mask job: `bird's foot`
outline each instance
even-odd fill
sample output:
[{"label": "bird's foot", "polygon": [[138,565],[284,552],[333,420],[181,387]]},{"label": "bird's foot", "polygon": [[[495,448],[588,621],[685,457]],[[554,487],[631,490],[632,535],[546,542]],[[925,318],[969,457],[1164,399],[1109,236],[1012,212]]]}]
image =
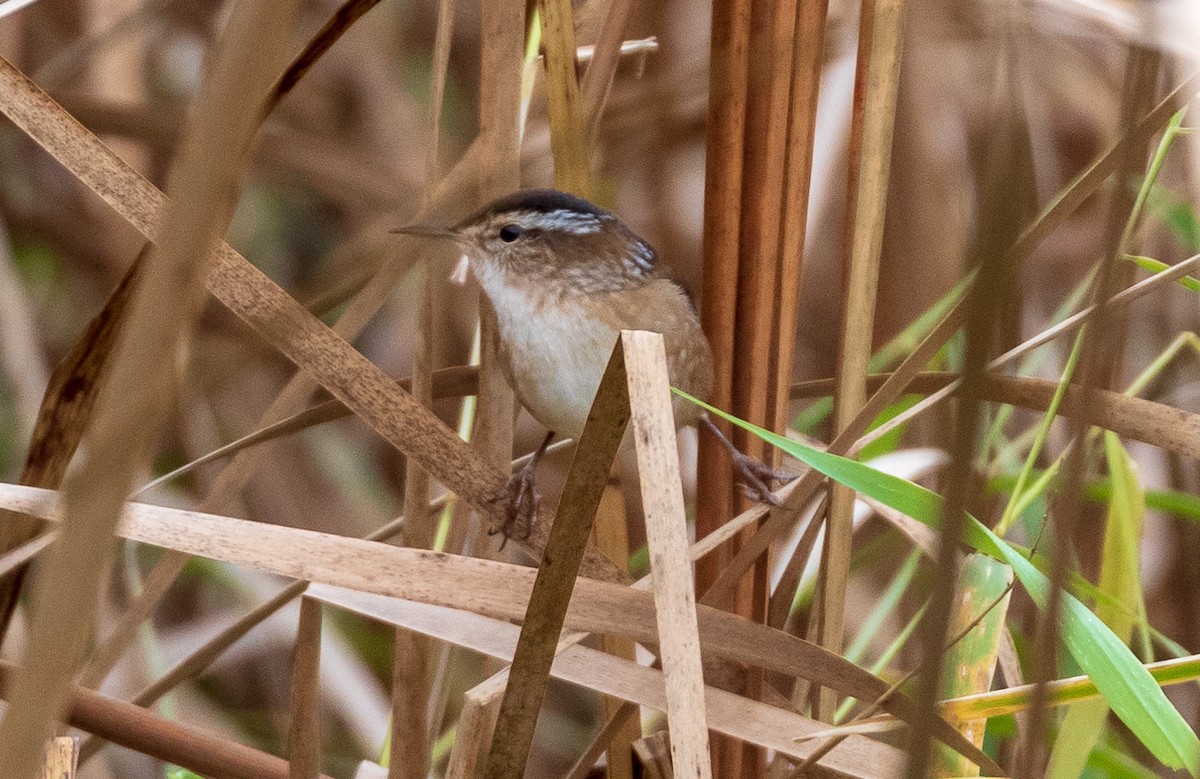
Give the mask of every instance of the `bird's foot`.
[{"label": "bird's foot", "polygon": [[503,537],[500,547],[501,551],[511,537],[518,537],[524,540],[529,538],[540,505],[541,497],[535,488],[533,464],[528,464],[510,477],[501,493],[496,497],[496,502],[503,505],[505,516],[503,524],[498,528],[489,529],[489,535],[500,533]]},{"label": "bird's foot", "polygon": [[734,449],[730,453],[744,493],[749,499],[775,507],[781,505],[774,495],[771,486],[776,483],[785,484],[793,480],[796,476],[781,470],[776,470],[759,460]]}]

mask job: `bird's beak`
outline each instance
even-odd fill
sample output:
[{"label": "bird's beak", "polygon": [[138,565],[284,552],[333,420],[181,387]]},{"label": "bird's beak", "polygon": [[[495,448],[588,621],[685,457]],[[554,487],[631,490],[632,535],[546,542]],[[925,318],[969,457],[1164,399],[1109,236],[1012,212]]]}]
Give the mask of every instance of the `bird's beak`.
[{"label": "bird's beak", "polygon": [[456,241],[460,241],[462,237],[460,232],[454,229],[445,227],[421,224],[414,224],[412,225],[404,226],[390,230],[391,233],[433,238],[448,239]]},{"label": "bird's beak", "polygon": [[[420,224],[415,224],[393,229],[391,233],[439,239],[449,239],[462,247],[465,239],[462,233],[458,229]],[[464,247],[464,251],[450,276],[450,280],[457,285],[461,286],[466,283],[469,266],[469,257]]]}]

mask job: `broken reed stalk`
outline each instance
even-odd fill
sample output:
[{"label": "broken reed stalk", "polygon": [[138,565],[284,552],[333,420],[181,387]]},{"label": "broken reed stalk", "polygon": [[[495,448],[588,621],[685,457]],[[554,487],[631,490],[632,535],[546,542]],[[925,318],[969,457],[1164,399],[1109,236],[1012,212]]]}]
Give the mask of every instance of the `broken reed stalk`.
[{"label": "broken reed stalk", "polygon": [[624,351],[627,376],[627,403],[630,409],[643,501],[662,664],[665,678],[673,771],[680,776],[708,779],[713,771],[708,741],[704,682],[697,623],[695,591],[686,535],[686,514],[683,499],[672,400],[663,337],[655,332],[623,331],[617,349]]},{"label": "broken reed stalk", "polygon": [[486,751],[495,728],[499,707],[508,679],[508,674],[507,669],[490,677],[469,690],[465,694],[444,779],[474,779],[481,774],[481,764],[486,758]]},{"label": "broken reed stalk", "polygon": [[71,736],[62,736],[51,739],[47,744],[42,774],[45,779],[76,779],[79,754],[79,739]]},{"label": "broken reed stalk", "polygon": [[292,663],[289,710],[288,750],[290,779],[310,779],[320,773],[321,756],[320,719],[318,711],[322,605],[319,601],[304,596],[301,600]]}]

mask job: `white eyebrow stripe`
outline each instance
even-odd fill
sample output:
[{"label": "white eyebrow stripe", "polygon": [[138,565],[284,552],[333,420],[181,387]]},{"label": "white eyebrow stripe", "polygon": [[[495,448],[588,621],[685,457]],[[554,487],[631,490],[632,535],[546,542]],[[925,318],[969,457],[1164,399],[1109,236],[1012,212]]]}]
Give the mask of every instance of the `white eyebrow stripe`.
[{"label": "white eyebrow stripe", "polygon": [[602,221],[598,216],[565,209],[559,209],[554,211],[544,212],[531,212],[523,216],[521,220],[524,226],[531,229],[537,229],[559,231],[578,235],[595,233],[602,230]]}]

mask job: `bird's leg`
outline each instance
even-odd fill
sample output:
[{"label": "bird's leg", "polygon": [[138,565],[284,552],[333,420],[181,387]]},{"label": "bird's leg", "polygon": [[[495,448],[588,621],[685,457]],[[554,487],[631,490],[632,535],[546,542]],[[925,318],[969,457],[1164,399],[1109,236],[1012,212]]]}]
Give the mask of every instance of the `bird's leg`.
[{"label": "bird's leg", "polygon": [[796,476],[783,471],[774,469],[759,460],[749,456],[739,450],[712,420],[708,415],[704,413],[699,420],[728,450],[747,498],[774,506],[780,506],[778,500],[774,497],[770,485],[776,482],[785,483],[792,481]]},{"label": "bird's leg", "polygon": [[532,531],[532,523],[537,514],[541,498],[535,487],[534,470],[554,438],[554,431],[549,431],[529,461],[510,477],[499,499],[505,503],[506,519],[499,529],[489,529],[489,536],[498,532],[504,537],[500,547],[501,551],[511,536],[518,535],[523,539],[527,539]]}]

